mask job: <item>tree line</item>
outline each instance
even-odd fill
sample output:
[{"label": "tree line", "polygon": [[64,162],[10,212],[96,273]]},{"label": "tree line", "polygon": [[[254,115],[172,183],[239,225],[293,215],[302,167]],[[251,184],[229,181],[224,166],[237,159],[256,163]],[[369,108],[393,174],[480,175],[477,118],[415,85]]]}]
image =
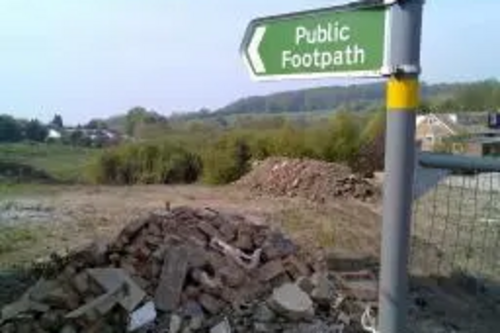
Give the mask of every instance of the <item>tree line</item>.
[{"label": "tree line", "polygon": [[[328,110],[347,109],[353,112],[362,112],[377,107],[383,106],[384,102],[385,84],[382,82],[345,86],[333,86],[282,92],[265,96],[251,96],[240,99],[210,114],[204,110],[191,114],[190,117],[206,118],[212,116],[223,115],[257,113],[270,114],[288,112],[312,112]],[[500,82],[496,79],[489,79],[474,82],[460,83],[434,84],[421,83],[422,108],[434,112],[481,111],[500,108]]]},{"label": "tree line", "polygon": [[16,119],[9,115],[0,115],[0,142],[8,142],[10,143],[15,142],[26,141],[42,142],[46,140],[49,131],[47,126],[43,124],[39,121],[35,119],[29,120],[22,120]]},{"label": "tree line", "polygon": [[217,127],[213,124],[199,124],[196,132],[189,128],[168,132],[160,138],[137,142],[106,149],[91,164],[88,170],[88,177],[93,183],[110,184],[154,184],[190,183],[200,180],[210,184],[225,184],[234,181],[248,171],[253,161],[273,156],[280,156],[296,158],[310,158],[349,164],[355,171],[368,174],[383,167],[383,146],[385,119],[385,112],[378,110],[364,116],[360,116],[346,111],[336,112],[327,121],[319,120],[304,125],[290,120],[276,122],[274,118],[269,118],[267,125],[265,119],[255,119],[256,124],[247,123],[242,127],[235,124],[229,127]]},{"label": "tree line", "polygon": [[[43,123],[36,119],[27,120],[25,119],[19,119],[7,114],[0,114],[0,143],[13,143],[26,141],[31,142],[49,142],[56,141],[63,144],[87,147],[101,147],[105,145],[107,139],[103,134],[98,131],[95,132],[92,138],[86,135],[85,131],[90,130],[104,130],[108,128],[106,122],[99,120],[92,120],[84,125],[78,125],[70,130],[64,126],[63,117],[57,113],[49,123]],[[55,137],[48,136],[51,129],[57,132]]]}]

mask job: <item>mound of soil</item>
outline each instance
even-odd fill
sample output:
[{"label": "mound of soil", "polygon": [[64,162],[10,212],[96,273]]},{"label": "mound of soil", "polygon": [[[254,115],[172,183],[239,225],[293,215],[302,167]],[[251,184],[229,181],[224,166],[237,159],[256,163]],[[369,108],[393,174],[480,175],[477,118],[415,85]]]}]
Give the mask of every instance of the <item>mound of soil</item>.
[{"label": "mound of soil", "polygon": [[241,186],[257,193],[295,197],[303,197],[318,202],[324,202],[330,199],[339,198],[354,198],[366,201],[377,201],[380,197],[380,189],[368,179],[353,173],[349,167],[340,164],[330,163],[309,159],[269,158],[259,163],[252,171],[236,182],[236,186]]}]

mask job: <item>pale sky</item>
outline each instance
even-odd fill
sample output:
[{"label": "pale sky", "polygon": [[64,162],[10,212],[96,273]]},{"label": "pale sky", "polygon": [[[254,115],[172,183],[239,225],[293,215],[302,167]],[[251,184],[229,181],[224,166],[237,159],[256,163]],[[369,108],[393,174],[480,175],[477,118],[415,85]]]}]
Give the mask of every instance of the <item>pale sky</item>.
[{"label": "pale sky", "polygon": [[[252,81],[239,55],[239,48],[244,31],[249,21],[257,17],[327,6],[346,2],[333,0],[247,0],[0,0],[0,113],[9,113],[19,117],[36,118],[46,121],[59,112],[67,123],[85,122],[94,117],[105,117],[125,112],[132,107],[138,105],[166,114],[175,111],[196,110],[203,107],[218,108],[240,97],[297,88],[363,82],[362,80],[328,80],[257,83]],[[423,79],[428,82],[460,81],[498,77],[500,69],[499,21],[500,0],[426,0],[424,16],[422,54]]]}]

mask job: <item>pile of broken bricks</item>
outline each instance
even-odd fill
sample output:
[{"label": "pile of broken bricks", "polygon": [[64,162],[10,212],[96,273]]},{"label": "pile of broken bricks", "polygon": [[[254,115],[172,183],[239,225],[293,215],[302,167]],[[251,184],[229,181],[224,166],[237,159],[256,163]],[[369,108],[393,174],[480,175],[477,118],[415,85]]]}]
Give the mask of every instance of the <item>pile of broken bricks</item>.
[{"label": "pile of broken bricks", "polygon": [[340,255],[330,266],[339,272],[327,272],[319,265],[303,258],[295,244],[281,233],[248,217],[207,209],[179,207],[170,210],[152,213],[132,221],[110,244],[94,243],[70,253],[56,274],[42,278],[17,301],[2,308],[0,332],[151,332],[209,332],[214,333],[245,332],[355,332],[361,307],[354,304],[376,301],[377,294],[376,281],[371,272],[351,267],[345,273]]}]

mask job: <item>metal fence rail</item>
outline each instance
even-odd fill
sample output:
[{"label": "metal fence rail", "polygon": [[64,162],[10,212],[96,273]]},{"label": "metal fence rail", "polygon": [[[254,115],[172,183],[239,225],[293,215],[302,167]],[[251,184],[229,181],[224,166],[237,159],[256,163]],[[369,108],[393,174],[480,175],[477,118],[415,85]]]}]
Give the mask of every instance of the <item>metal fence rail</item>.
[{"label": "metal fence rail", "polygon": [[413,208],[413,217],[410,270],[414,274],[429,276],[447,276],[459,274],[480,281],[500,282],[500,160],[489,158],[473,158],[461,156],[440,155],[420,152],[415,182],[416,193]]}]

